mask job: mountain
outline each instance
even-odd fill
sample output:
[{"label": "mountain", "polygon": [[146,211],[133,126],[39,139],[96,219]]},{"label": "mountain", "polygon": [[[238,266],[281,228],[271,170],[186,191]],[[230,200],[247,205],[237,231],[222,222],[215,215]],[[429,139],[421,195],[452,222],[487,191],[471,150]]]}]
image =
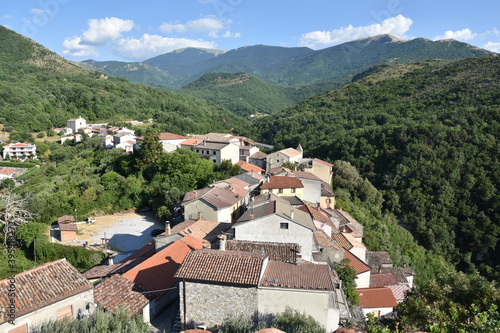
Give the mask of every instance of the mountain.
[{"label": "mountain", "polygon": [[[433,41],[422,38],[418,38],[411,40],[403,40],[390,35],[379,35],[379,36],[363,38],[317,51],[304,47],[283,47],[260,45],[242,47],[228,51],[188,48],[174,51],[143,61],[149,65],[154,66],[166,72],[173,79],[155,83],[156,86],[169,87],[173,90],[178,89],[208,73],[232,73],[245,72],[270,83],[288,87],[300,87],[308,85],[326,83],[339,85],[347,83],[357,73],[377,64],[386,63],[408,63],[414,61],[434,58],[439,59],[456,59],[494,54],[468,44],[452,40]],[[127,71],[124,64],[120,74],[131,80],[144,81],[134,73]],[[95,66],[109,75],[115,74],[94,61]]]},{"label": "mountain", "polygon": [[66,60],[37,43],[0,25],[0,122],[8,128],[23,131],[41,131],[56,127],[65,126],[66,120],[80,115],[90,121],[117,121],[129,119],[144,119],[153,118],[160,129],[178,133],[220,131],[229,130],[239,126],[244,126],[245,121],[227,110],[191,96],[173,93],[166,90],[133,83],[121,78],[112,78],[100,72],[86,70]]},{"label": "mountain", "polygon": [[358,75],[352,83],[306,100],[295,107],[255,120],[253,132],[261,142],[274,143],[277,149],[301,144],[307,156],[314,156],[331,161],[338,160],[348,161],[356,166],[362,174],[384,193],[384,208],[398,216],[400,223],[410,229],[420,243],[433,252],[444,256],[461,270],[478,269],[484,274],[496,279],[500,278],[500,191],[500,56],[489,56],[456,60],[428,60],[407,64],[381,65]]},{"label": "mountain", "polygon": [[300,90],[293,88],[287,88],[271,84],[244,72],[237,73],[212,73],[206,74],[182,88],[179,92],[189,94],[204,99],[209,100],[224,107],[238,115],[243,116],[249,116],[253,114],[270,114],[292,106],[304,99],[308,97],[312,92]]}]

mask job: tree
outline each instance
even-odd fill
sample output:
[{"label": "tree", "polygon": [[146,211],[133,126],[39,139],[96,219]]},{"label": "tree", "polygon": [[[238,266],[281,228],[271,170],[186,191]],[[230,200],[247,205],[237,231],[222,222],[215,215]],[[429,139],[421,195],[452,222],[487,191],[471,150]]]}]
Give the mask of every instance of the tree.
[{"label": "tree", "polygon": [[18,195],[11,192],[6,192],[1,195],[0,200],[0,221],[4,226],[4,240],[6,243],[10,240],[12,240],[13,235],[15,238],[16,231],[18,227],[25,223],[27,223],[33,219],[33,215],[30,211],[26,209],[28,202],[28,197],[23,198]]},{"label": "tree", "polygon": [[40,132],[37,134],[37,138],[44,138],[45,137],[45,133],[44,132]]},{"label": "tree", "polygon": [[144,136],[144,140],[140,143],[140,148],[137,152],[137,158],[136,162],[139,169],[144,171],[148,167],[155,164],[158,160],[163,154],[163,148],[158,135],[157,131],[151,128],[148,128]]}]

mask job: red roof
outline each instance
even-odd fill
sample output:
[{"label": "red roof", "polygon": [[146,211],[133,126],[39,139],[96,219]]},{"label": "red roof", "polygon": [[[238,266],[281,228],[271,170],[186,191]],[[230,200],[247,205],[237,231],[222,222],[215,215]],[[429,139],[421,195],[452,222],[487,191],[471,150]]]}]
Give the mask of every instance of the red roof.
[{"label": "red roof", "polygon": [[349,265],[355,269],[357,275],[371,270],[369,266],[356,256],[348,251],[344,251],[344,259],[348,259],[349,261]]},{"label": "red roof", "polygon": [[[15,276],[16,287],[15,296],[16,315],[18,318],[25,314],[35,311],[70,297],[92,289],[93,285],[68,262],[64,259],[55,261],[44,264],[23,272]],[[0,308],[7,309],[10,304],[10,300],[7,296],[9,292],[10,284],[10,279],[5,279],[0,281]],[[7,316],[8,312],[4,312],[0,311],[0,324],[7,321],[11,318]]]},{"label": "red roof", "polygon": [[305,263],[298,265],[270,260],[260,282],[260,286],[267,287],[294,289],[317,290],[335,290],[332,272],[328,265]]},{"label": "red roof", "polygon": [[0,174],[4,174],[8,175],[13,174],[15,170],[13,169],[2,168],[0,171]]},{"label": "red roof", "polygon": [[317,158],[315,158],[314,161],[324,165],[328,167],[333,167],[333,164],[327,162],[319,159]]},{"label": "red roof", "polygon": [[392,285],[396,285],[399,283],[398,282],[396,278],[393,274],[389,273],[381,274],[376,274],[372,273],[370,276],[370,284],[369,284],[371,288],[382,287],[388,287]]},{"label": "red roof", "polygon": [[397,302],[390,288],[361,288],[356,290],[357,295],[358,294],[361,307],[364,308],[380,308],[395,307],[397,306]]},{"label": "red roof", "polygon": [[174,276],[187,254],[192,251],[203,247],[201,241],[189,235],[173,243],[135,267],[123,274],[123,277],[152,292],[157,298],[162,296],[168,288],[172,287],[177,280]]},{"label": "red roof", "polygon": [[204,141],[202,140],[204,139],[192,138],[188,138],[180,143],[180,145],[189,146],[194,146],[200,142]]},{"label": "red roof", "polygon": [[252,172],[260,173],[264,171],[263,169],[255,165],[254,165],[242,160],[240,160],[235,164],[240,166],[242,170],[249,172],[254,171]]},{"label": "red roof", "polygon": [[160,133],[159,138],[161,140],[175,140],[186,139],[188,138],[180,135],[166,132],[168,133]]},{"label": "red roof", "polygon": [[302,183],[299,179],[295,177],[279,176],[272,176],[274,177],[270,177],[269,181],[261,185],[261,189],[270,189],[291,188],[302,188],[304,187]]}]

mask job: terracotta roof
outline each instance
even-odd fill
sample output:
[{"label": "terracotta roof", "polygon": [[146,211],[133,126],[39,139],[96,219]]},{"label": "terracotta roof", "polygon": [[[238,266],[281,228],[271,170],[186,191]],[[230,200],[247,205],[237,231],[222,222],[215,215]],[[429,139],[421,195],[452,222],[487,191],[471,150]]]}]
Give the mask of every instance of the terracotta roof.
[{"label": "terracotta roof", "polygon": [[242,180],[237,178],[232,177],[227,179],[225,179],[214,183],[211,185],[217,185],[224,184],[233,186],[234,185],[238,186],[242,188],[248,187],[250,184]]},{"label": "terracotta roof", "polygon": [[331,186],[326,182],[322,181],[321,186],[321,196],[335,196],[334,192]]},{"label": "terracotta roof", "polygon": [[366,261],[369,266],[373,269],[378,269],[378,268],[383,266],[384,265],[388,265],[392,266],[393,262],[388,252],[376,251],[367,251],[366,254]]},{"label": "terracotta roof", "polygon": [[188,235],[168,246],[164,249],[122,275],[129,280],[141,286],[147,290],[152,292],[157,298],[162,296],[167,291],[163,289],[171,288],[177,280],[174,275],[184,259],[186,254],[194,250],[203,248],[200,240]]},{"label": "terracotta roof", "polygon": [[404,301],[406,297],[406,293],[412,289],[407,285],[405,284],[398,284],[396,285],[392,285],[388,286],[391,290],[395,298],[398,302]]},{"label": "terracotta roof", "polygon": [[397,306],[397,302],[390,288],[361,288],[356,290],[357,295],[358,294],[361,307],[364,308],[380,308],[395,307]]},{"label": "terracotta roof", "polygon": [[358,275],[365,272],[370,271],[370,267],[367,265],[360,259],[349,251],[344,251],[344,259],[348,259],[349,260],[348,265],[349,265],[354,268],[354,271],[355,269],[357,275]]},{"label": "terracotta roof", "polygon": [[277,175],[290,175],[292,172],[292,170],[288,168],[281,166],[273,168],[272,168],[268,170],[267,171],[268,174]]},{"label": "terracotta roof", "polygon": [[319,208],[316,208],[309,204],[306,204],[299,208],[299,209],[311,215],[311,217],[315,220],[326,224],[332,227],[336,228],[332,221],[330,220],[326,214],[322,212]]},{"label": "terracotta roof", "polygon": [[268,155],[262,152],[263,151],[259,151],[253,154],[248,158],[252,159],[265,159],[267,156]]},{"label": "terracotta roof", "polygon": [[302,154],[301,152],[293,148],[288,148],[278,151],[285,155],[289,157],[293,157]]},{"label": "terracotta roof", "polygon": [[274,261],[269,261],[259,285],[265,287],[270,287],[294,289],[319,290],[327,290],[331,291],[335,290],[335,286],[331,269],[328,265],[315,264],[309,263],[303,263],[299,265]]},{"label": "terracotta roof", "polygon": [[332,234],[332,238],[343,248],[347,250],[349,250],[353,248],[354,247],[352,243],[347,240],[344,234],[340,233],[335,233],[337,234]]},{"label": "terracotta roof", "polygon": [[276,328],[265,328],[255,332],[256,333],[287,333]]},{"label": "terracotta roof", "polygon": [[153,295],[149,294],[142,288],[136,285],[119,274],[115,274],[97,285],[94,290],[94,301],[102,306],[106,310],[116,314],[121,307],[124,307],[131,315],[135,315],[145,307],[154,297]]},{"label": "terracotta roof", "polygon": [[[171,234],[179,233],[183,235],[190,235],[200,240],[206,240],[211,243],[217,239],[217,236],[226,231],[231,227],[231,223],[226,223],[214,221],[200,220],[188,220],[174,226],[171,230]],[[166,235],[164,233],[160,235]]]},{"label": "terracotta roof", "polygon": [[324,165],[331,168],[332,166],[333,168],[333,164],[327,162],[317,158],[313,158],[315,159],[313,161]]},{"label": "terracotta roof", "polygon": [[167,132],[168,133],[160,133],[159,136],[159,140],[174,140],[187,139],[187,137]]},{"label": "terracotta roof", "polygon": [[321,182],[323,181],[318,177],[312,173],[304,171],[292,171],[292,173],[295,177],[304,179],[313,180]]},{"label": "terracotta roof", "polygon": [[57,219],[58,223],[67,222],[75,222],[75,217],[70,215],[66,215],[62,216]]},{"label": "terracotta roof", "polygon": [[[92,284],[85,279],[65,258],[44,264],[23,272],[15,276],[16,286],[15,294],[16,316],[18,317],[45,307],[70,297],[92,289]],[[10,300],[7,296],[9,292],[10,280],[6,279],[0,281],[0,308],[6,308],[10,304]],[[0,311],[0,324],[9,320],[10,318],[6,316],[7,312]]]},{"label": "terracotta roof", "polygon": [[0,174],[4,174],[9,175],[14,173],[16,171],[13,169],[3,168],[0,170]]},{"label": "terracotta roof", "polygon": [[416,275],[412,268],[408,267],[403,268],[401,267],[381,267],[380,269],[380,273],[390,273],[394,275],[399,283],[406,284],[408,283],[407,277],[414,276]]},{"label": "terracotta roof", "polygon": [[269,181],[262,184],[260,188],[263,189],[273,189],[294,188],[302,188],[304,187],[302,183],[299,179],[295,177],[279,176],[272,176],[274,177],[270,177]]},{"label": "terracotta roof", "polygon": [[248,190],[235,186],[224,188],[214,187],[210,187],[197,190],[186,193],[183,200],[185,203],[194,200],[198,199],[202,199],[211,205],[218,209],[220,209],[233,206],[245,197],[248,192]]},{"label": "terracotta roof", "polygon": [[313,232],[314,240],[315,238],[316,243],[322,247],[330,247],[340,249],[334,241],[322,230],[318,230]]},{"label": "terracotta roof", "polygon": [[391,273],[377,274],[372,273],[371,275],[370,273],[370,282],[369,286],[372,288],[381,287],[387,287],[391,285],[395,285],[399,284],[395,276]]},{"label": "terracotta roof", "polygon": [[180,145],[187,146],[194,146],[198,143],[203,141],[203,139],[195,138],[188,138],[180,143]]},{"label": "terracotta roof", "polygon": [[242,170],[249,172],[253,171],[257,173],[260,173],[264,171],[265,170],[261,168],[255,165],[254,165],[242,160],[240,160],[235,164],[240,166]]},{"label": "terracotta roof", "polygon": [[59,223],[58,226],[60,231],[77,231],[77,225],[74,223]]},{"label": "terracotta roof", "polygon": [[301,252],[300,251],[300,246],[295,243],[288,243],[266,242],[249,241],[241,240],[230,240],[226,242],[226,250],[231,251],[251,252],[262,253],[268,256],[270,260],[292,263],[296,263],[297,253]]},{"label": "terracotta roof", "polygon": [[107,264],[95,266],[91,268],[82,274],[88,279],[95,279],[110,276],[117,273],[121,274],[136,266],[148,258],[144,257],[139,257],[134,259],[127,259],[123,260],[119,263],[114,264],[110,265],[105,265]]},{"label": "terracotta roof", "polygon": [[264,254],[247,252],[229,251],[222,251],[216,250],[205,249],[196,251],[189,253],[175,276],[182,279],[200,281],[229,284],[257,286],[259,281],[261,270],[266,256]]}]

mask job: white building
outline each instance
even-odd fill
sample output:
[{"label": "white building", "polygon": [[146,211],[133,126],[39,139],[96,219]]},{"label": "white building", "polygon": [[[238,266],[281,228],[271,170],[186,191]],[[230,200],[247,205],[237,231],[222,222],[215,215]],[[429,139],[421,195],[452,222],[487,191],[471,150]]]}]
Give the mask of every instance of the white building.
[{"label": "white building", "polygon": [[87,126],[86,120],[84,119],[80,116],[80,117],[67,120],[67,127],[71,129],[72,131],[72,133],[77,133],[79,129],[84,128],[88,127]]},{"label": "white building", "polygon": [[7,156],[12,159],[24,159],[29,157],[36,158],[36,145],[29,143],[15,143],[11,144],[3,145],[3,158],[5,159]]}]

